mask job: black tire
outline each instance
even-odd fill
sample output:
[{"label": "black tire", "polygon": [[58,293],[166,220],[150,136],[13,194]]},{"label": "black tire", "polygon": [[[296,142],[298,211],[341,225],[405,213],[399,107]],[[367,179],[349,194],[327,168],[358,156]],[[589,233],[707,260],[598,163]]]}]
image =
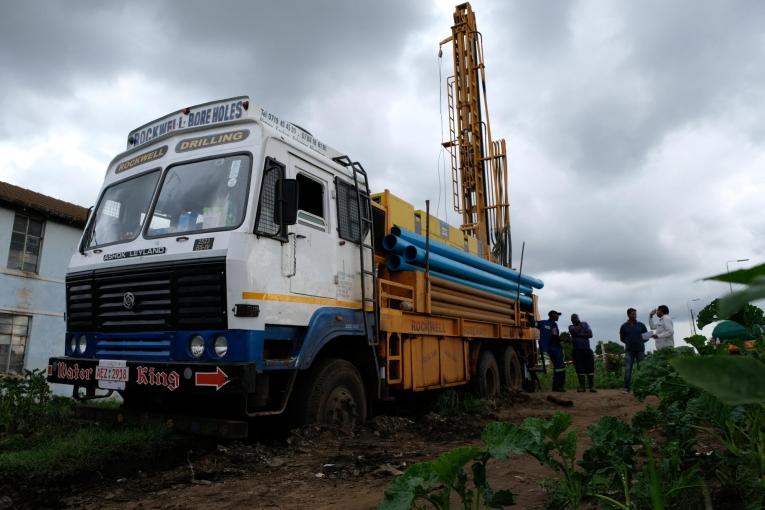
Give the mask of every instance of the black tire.
[{"label": "black tire", "polygon": [[506,346],[501,352],[499,370],[501,383],[503,388],[512,391],[522,391],[524,375],[522,366],[518,354],[512,346]]},{"label": "black tire", "polygon": [[337,426],[343,429],[350,430],[365,421],[367,414],[367,404],[365,388],[360,374],[353,364],[343,359],[327,358],[320,361],[297,381],[298,386],[291,402],[291,425],[296,426],[313,423]]},{"label": "black tire", "polygon": [[473,386],[477,395],[482,398],[492,398],[498,394],[500,389],[500,378],[498,365],[495,356],[491,351],[483,350],[479,356]]}]

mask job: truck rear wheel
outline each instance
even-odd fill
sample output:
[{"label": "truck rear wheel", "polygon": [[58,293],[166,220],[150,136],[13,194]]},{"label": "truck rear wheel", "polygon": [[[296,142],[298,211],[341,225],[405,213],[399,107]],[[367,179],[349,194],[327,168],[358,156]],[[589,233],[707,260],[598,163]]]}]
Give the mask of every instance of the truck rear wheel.
[{"label": "truck rear wheel", "polygon": [[303,379],[291,404],[292,408],[291,416],[294,425],[316,423],[337,426],[344,429],[351,429],[365,421],[367,412],[366,394],[362,379],[354,364],[342,359],[329,358],[319,361],[316,366],[311,368]]},{"label": "truck rear wheel", "polygon": [[500,378],[502,387],[514,391],[519,391],[522,389],[524,376],[520,360],[516,351],[512,346],[507,346],[502,351],[500,358]]},{"label": "truck rear wheel", "polygon": [[488,350],[483,350],[479,356],[475,375],[474,390],[480,398],[491,398],[495,396],[499,393],[500,385],[500,377],[498,365],[494,354]]}]

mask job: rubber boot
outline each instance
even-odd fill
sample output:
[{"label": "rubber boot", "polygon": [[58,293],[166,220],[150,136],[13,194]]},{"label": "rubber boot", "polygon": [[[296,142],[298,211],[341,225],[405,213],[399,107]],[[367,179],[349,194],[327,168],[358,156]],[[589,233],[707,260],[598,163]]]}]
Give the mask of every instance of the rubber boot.
[{"label": "rubber boot", "polygon": [[589,390],[590,392],[594,393],[597,391],[594,386],[594,374],[589,374],[587,375]]},{"label": "rubber boot", "polygon": [[552,386],[552,390],[558,392],[565,392],[565,369],[560,370],[556,369],[553,374]]},{"label": "rubber boot", "polygon": [[577,389],[578,392],[585,392],[585,376],[582,374],[577,374],[579,385]]}]

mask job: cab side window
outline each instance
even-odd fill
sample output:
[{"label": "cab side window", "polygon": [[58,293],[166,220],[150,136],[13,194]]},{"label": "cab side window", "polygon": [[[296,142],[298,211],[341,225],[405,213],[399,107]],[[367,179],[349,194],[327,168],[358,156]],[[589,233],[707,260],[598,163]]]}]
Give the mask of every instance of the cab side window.
[{"label": "cab side window", "polygon": [[286,232],[283,232],[275,217],[276,199],[276,187],[278,180],[284,178],[285,170],[285,165],[272,158],[267,157],[265,163],[262,180],[255,225],[255,234],[273,238],[282,241],[286,241]]},{"label": "cab side window", "polygon": [[[336,179],[337,201],[338,227],[338,234],[340,238],[356,243],[360,243],[366,236],[369,228],[367,223],[360,224],[359,217],[359,196],[353,185],[338,178]],[[361,216],[366,219],[371,218],[371,211],[368,199],[361,198],[361,204],[362,207]]]},{"label": "cab side window", "polygon": [[325,198],[325,188],[322,183],[303,174],[299,173],[296,177],[298,184],[298,223],[319,230],[326,231]]}]

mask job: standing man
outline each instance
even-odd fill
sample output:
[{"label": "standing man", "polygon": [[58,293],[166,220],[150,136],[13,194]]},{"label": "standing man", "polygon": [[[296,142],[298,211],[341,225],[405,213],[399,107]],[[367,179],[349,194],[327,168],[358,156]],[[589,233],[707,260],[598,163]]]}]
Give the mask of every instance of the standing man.
[{"label": "standing man", "polygon": [[552,309],[548,314],[548,320],[539,321],[536,326],[540,329],[539,347],[542,354],[547,353],[551,359],[554,369],[552,383],[552,391],[561,392],[565,392],[565,367],[563,351],[560,340],[560,336],[557,321],[561,313]]},{"label": "standing man", "polygon": [[[657,350],[670,347],[674,347],[674,337],[673,322],[669,315],[669,308],[665,305],[660,305],[650,312],[649,321],[650,326],[654,333],[652,338],[654,338]],[[658,320],[653,320],[655,315]]]},{"label": "standing man", "polygon": [[627,311],[628,321],[623,324],[620,329],[620,341],[625,344],[625,362],[624,385],[624,392],[628,394],[631,390],[631,380],[633,365],[640,362],[644,358],[645,348],[644,344],[647,340],[642,337],[648,331],[645,325],[636,319],[637,314],[635,308],[629,308]]},{"label": "standing man", "polygon": [[585,376],[587,379],[587,384],[590,392],[596,392],[594,385],[594,354],[590,345],[590,339],[593,335],[592,331],[588,323],[580,320],[577,314],[572,314],[571,319],[572,324],[568,327],[572,342],[572,352],[579,385],[577,391],[580,392],[585,392]]}]

